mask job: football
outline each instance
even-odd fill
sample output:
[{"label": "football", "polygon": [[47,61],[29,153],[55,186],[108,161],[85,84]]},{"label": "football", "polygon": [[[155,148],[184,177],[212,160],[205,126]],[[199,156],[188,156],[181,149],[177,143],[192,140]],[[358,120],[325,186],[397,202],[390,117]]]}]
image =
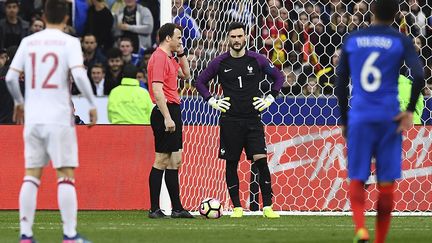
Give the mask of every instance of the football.
[{"label": "football", "polygon": [[200,204],[200,206],[199,211],[202,216],[209,219],[216,219],[222,217],[223,207],[218,199],[212,198],[205,198]]}]

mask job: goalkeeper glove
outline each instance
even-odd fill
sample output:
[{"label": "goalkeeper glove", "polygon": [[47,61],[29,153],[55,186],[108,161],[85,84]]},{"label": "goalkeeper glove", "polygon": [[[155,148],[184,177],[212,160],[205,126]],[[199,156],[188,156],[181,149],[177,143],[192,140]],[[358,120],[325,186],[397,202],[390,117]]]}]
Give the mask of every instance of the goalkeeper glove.
[{"label": "goalkeeper glove", "polygon": [[229,103],[230,97],[225,97],[221,99],[216,99],[213,97],[211,97],[208,101],[209,105],[213,108],[222,112],[227,112],[225,111],[229,110],[231,104]]},{"label": "goalkeeper glove", "polygon": [[275,101],[274,97],[270,94],[264,98],[257,97],[253,97],[254,102],[253,103],[254,108],[260,112],[267,108]]}]

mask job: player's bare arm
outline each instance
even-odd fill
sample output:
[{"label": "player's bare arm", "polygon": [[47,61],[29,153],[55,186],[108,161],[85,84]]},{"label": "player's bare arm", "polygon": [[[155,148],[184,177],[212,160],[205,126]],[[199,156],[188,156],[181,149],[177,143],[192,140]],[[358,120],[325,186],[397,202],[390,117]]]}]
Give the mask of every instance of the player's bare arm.
[{"label": "player's bare arm", "polygon": [[166,98],[163,91],[163,83],[161,82],[154,81],[152,85],[153,90],[155,99],[156,99],[156,104],[161,112],[164,118],[165,127],[165,131],[170,132],[174,132],[176,128],[175,124],[170,115],[166,102]]},{"label": "player's bare arm", "polygon": [[14,98],[15,104],[13,116],[13,122],[14,122],[19,125],[24,124],[24,100],[19,87],[19,82],[18,84],[19,76],[23,72],[19,70],[14,68],[10,68],[7,74],[6,79],[6,83],[10,92],[12,97]]}]

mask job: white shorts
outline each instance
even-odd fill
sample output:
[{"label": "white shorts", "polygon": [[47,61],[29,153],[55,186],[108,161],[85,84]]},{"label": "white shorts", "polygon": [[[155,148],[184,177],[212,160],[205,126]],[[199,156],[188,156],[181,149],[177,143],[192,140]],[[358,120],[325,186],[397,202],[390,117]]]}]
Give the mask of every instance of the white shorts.
[{"label": "white shorts", "polygon": [[74,126],[70,126],[47,124],[30,124],[24,126],[24,140],[25,168],[41,168],[46,166],[51,159],[53,168],[72,167],[78,167],[78,151],[76,131]]}]

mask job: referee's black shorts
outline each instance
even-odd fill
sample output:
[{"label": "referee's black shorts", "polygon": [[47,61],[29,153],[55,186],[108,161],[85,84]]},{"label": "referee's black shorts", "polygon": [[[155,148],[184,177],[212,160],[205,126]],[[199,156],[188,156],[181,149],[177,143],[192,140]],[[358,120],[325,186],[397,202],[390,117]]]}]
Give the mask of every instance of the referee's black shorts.
[{"label": "referee's black shorts", "polygon": [[266,144],[265,139],[264,128],[260,117],[254,118],[243,118],[221,117],[220,120],[220,140],[219,159],[239,161],[243,148],[245,149],[248,160],[253,160],[253,155],[260,154],[267,154]]},{"label": "referee's black shorts", "polygon": [[182,130],[183,122],[182,124],[180,105],[167,103],[167,106],[171,117],[174,122],[176,127],[175,132],[171,133],[165,131],[164,117],[157,106],[154,107],[151,114],[151,125],[153,132],[155,140],[155,151],[159,153],[167,153],[176,152],[182,149]]}]

